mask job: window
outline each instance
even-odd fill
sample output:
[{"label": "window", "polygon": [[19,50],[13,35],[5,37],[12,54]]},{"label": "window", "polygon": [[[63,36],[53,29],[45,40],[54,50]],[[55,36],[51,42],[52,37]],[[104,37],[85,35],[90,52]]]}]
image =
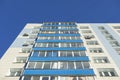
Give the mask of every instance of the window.
[{"label": "window", "polygon": [[36,51],[32,52],[32,55],[30,56],[37,57],[45,57],[45,51]]},{"label": "window", "polygon": [[70,40],[75,40],[76,39],[74,35],[73,37],[69,37],[72,39]]},{"label": "window", "polygon": [[38,61],[40,62],[28,62],[26,68],[27,69],[42,69],[43,71],[43,69],[47,70],[54,69],[89,69],[90,67],[89,63],[88,62],[76,61],[78,62],[70,61],[63,61],[55,62],[57,61],[51,62],[52,61],[46,62],[42,62]]},{"label": "window", "polygon": [[32,30],[32,32],[30,33],[35,34],[39,33],[39,30],[35,29],[37,30]]},{"label": "window", "polygon": [[38,36],[34,34],[33,36],[33,34],[29,36],[29,39],[36,39],[37,37]]},{"label": "window", "polygon": [[32,80],[40,80],[40,76],[34,76],[33,75]]},{"label": "window", "polygon": [[105,39],[110,40],[116,40],[110,35],[109,35],[105,37],[107,38]]},{"label": "window", "polygon": [[76,41],[77,40],[80,40],[80,37],[79,36],[75,36]]},{"label": "window", "polygon": [[113,47],[119,47],[120,45],[117,41],[110,41],[110,43],[112,46]]},{"label": "window", "polygon": [[102,48],[89,48],[89,51],[92,53],[103,53],[103,52]]},{"label": "window", "polygon": [[70,40],[70,37],[64,36],[60,36],[60,40]]},{"label": "window", "polygon": [[85,69],[89,69],[90,67],[90,66],[88,62],[82,62],[84,70]]},{"label": "window", "polygon": [[44,34],[53,34],[58,33],[58,31],[54,31],[46,30],[47,31],[42,31],[39,33]]},{"label": "window", "polygon": [[79,32],[77,31],[71,30],[73,31],[60,31],[61,34],[77,34]]},{"label": "window", "polygon": [[27,67],[29,69],[33,69],[35,65],[35,62],[28,62]]},{"label": "window", "polygon": [[103,35],[104,33],[104,35],[107,34],[105,35],[109,34],[109,32],[105,30],[106,31],[101,31]]},{"label": "window", "polygon": [[104,77],[108,77],[117,76],[117,74],[113,68],[99,68],[98,71],[100,75],[100,76]]},{"label": "window", "polygon": [[57,57],[58,55],[58,51],[46,51],[46,57]]},{"label": "window", "polygon": [[87,26],[80,26],[80,29],[89,29],[89,27]]},{"label": "window", "polygon": [[120,29],[120,26],[113,26],[114,29]]},{"label": "window", "polygon": [[51,69],[58,69],[58,62],[52,62],[51,65]]},{"label": "window", "polygon": [[58,80],[58,77],[56,76],[29,76],[25,75],[27,76],[22,76],[22,79],[20,80]]},{"label": "window", "polygon": [[32,52],[32,55],[30,56],[39,57],[57,57],[58,55],[58,51],[36,51]]},{"label": "window", "polygon": [[35,47],[59,47],[58,43],[36,43]]},{"label": "window", "polygon": [[30,53],[31,52],[31,48],[22,48],[22,53]]},{"label": "window", "polygon": [[30,45],[34,45],[34,41],[27,41],[26,43]]},{"label": "window", "polygon": [[75,69],[74,62],[68,62],[68,69]]},{"label": "window", "polygon": [[38,40],[43,40],[48,39],[48,37],[44,37],[40,36],[39,35]]},{"label": "window", "polygon": [[60,51],[60,57],[75,57],[86,56],[85,51]]},{"label": "window", "polygon": [[115,48],[116,52],[120,55],[120,48]]},{"label": "window", "polygon": [[8,76],[13,77],[20,76],[21,74],[22,69],[20,68],[11,68],[9,72]]},{"label": "window", "polygon": [[30,69],[58,69],[58,62],[28,62],[27,65],[27,67],[25,68]]},{"label": "window", "polygon": [[[30,76],[24,75],[26,76],[22,76],[22,80],[90,80],[94,80],[94,77],[92,76],[86,76],[88,77],[80,76],[58,76],[60,77],[56,76],[51,75],[53,76]],[[86,79],[86,78],[87,78],[88,79]]]},{"label": "window", "polygon": [[60,56],[62,57],[66,57],[67,55],[67,51],[60,51]]},{"label": "window", "polygon": [[36,62],[35,67],[33,68],[38,69],[42,69],[43,63],[44,62]]},{"label": "window", "polygon": [[107,57],[95,57],[93,58],[95,63],[109,63],[109,61]]},{"label": "window", "polygon": [[37,43],[36,42],[35,47],[47,47],[47,44],[45,43]]},{"label": "window", "polygon": [[120,30],[117,30],[118,33],[120,33]]},{"label": "window", "polygon": [[61,47],[70,47],[70,43],[61,43]]},{"label": "window", "polygon": [[45,55],[46,51],[40,51],[38,56],[41,57],[45,57]]},{"label": "window", "polygon": [[89,63],[87,62],[75,62],[76,69],[89,69],[90,67]]},{"label": "window", "polygon": [[17,57],[15,63],[25,63],[27,59],[27,57]]},{"label": "window", "polygon": [[76,62],[76,69],[83,69],[82,62]]},{"label": "window", "polygon": [[83,35],[84,34],[89,34],[93,32],[90,30],[82,30]]},{"label": "window", "polygon": [[72,51],[67,51],[67,57],[73,57]]},{"label": "window", "polygon": [[50,69],[50,62],[44,62],[43,69]]},{"label": "window", "polygon": [[23,75],[22,80],[31,80],[31,76],[24,76]]},{"label": "window", "polygon": [[106,29],[102,26],[97,27],[101,30],[102,30]]},{"label": "window", "polygon": [[86,41],[87,45],[99,45],[97,41]]},{"label": "window", "polygon": [[61,47],[82,47],[83,45],[83,43],[61,43]]}]

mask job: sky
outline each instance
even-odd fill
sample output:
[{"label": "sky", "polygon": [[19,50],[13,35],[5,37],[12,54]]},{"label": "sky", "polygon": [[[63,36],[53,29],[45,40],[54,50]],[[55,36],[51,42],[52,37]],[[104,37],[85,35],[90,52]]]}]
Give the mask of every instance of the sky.
[{"label": "sky", "polygon": [[2,57],[2,56],[12,43],[23,28],[27,23],[41,23],[46,21],[48,22],[55,21],[59,22],[58,21],[64,22],[62,21],[72,21],[82,23],[120,23],[120,0],[0,0],[0,57]]}]

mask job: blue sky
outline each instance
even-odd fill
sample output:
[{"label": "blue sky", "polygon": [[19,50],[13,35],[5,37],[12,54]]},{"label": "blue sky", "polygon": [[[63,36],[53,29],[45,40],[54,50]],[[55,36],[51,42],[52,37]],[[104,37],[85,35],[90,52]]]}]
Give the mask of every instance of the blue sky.
[{"label": "blue sky", "polygon": [[92,22],[99,23],[99,22],[108,23],[112,22],[116,23],[120,22],[120,0],[0,0],[0,58],[3,54],[9,47],[14,40],[25,25],[27,23],[38,23],[48,21],[74,21],[84,23],[94,23]]}]

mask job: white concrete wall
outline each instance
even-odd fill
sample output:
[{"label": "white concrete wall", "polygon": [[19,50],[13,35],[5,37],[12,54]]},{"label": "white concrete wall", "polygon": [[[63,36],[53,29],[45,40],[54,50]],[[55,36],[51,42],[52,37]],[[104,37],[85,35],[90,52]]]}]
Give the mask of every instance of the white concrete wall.
[{"label": "white concrete wall", "polygon": [[[28,33],[29,35],[32,33],[30,33],[33,29],[35,26],[41,26],[41,24],[36,24],[38,23],[34,24],[27,24],[17,37],[10,47],[9,48],[5,53],[1,59],[0,62],[0,80],[19,80],[19,77],[8,77],[8,75],[10,68],[23,68],[25,64],[26,63],[15,63],[15,58],[18,57],[28,57],[30,53],[21,53],[21,49],[23,48],[22,45],[23,43],[31,39],[27,38],[29,37],[24,38],[22,35],[25,33]],[[32,46],[31,47],[32,49]]]}]

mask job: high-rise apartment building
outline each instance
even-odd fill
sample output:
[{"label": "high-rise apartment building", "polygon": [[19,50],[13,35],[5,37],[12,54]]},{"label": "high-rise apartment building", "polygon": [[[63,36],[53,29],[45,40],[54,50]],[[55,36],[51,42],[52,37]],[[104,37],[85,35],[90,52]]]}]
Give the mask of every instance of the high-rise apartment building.
[{"label": "high-rise apartment building", "polygon": [[46,22],[42,24],[30,23],[32,24],[27,24],[12,44],[1,59],[0,62],[0,80],[120,80],[120,24],[100,23],[85,23],[65,22]]}]

